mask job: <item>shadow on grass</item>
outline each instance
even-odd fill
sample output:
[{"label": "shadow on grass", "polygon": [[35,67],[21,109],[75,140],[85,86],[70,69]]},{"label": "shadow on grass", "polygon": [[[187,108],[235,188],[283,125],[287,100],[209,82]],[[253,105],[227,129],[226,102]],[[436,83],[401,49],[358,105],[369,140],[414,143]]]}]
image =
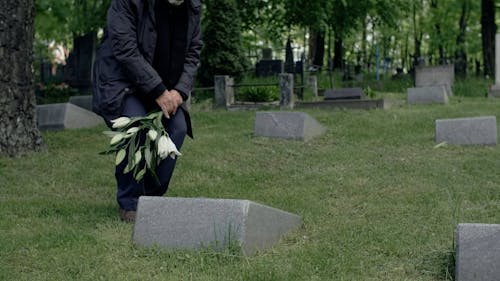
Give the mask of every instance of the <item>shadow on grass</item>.
[{"label": "shadow on grass", "polygon": [[431,275],[438,280],[444,280],[451,281],[455,280],[455,251],[434,251],[427,254],[418,269],[422,273],[427,275]]}]

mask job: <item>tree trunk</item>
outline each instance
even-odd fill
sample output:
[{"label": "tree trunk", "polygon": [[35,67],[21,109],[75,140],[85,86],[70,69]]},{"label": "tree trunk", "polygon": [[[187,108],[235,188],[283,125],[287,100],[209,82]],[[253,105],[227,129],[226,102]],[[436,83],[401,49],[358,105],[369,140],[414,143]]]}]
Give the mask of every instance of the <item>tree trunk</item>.
[{"label": "tree trunk", "polygon": [[484,73],[485,75],[494,76],[495,72],[495,36],[497,28],[495,21],[495,5],[494,0],[481,0],[481,31],[482,37],[483,57]]},{"label": "tree trunk", "polygon": [[466,45],[465,47],[466,39],[465,41],[466,34],[467,22],[468,18],[469,10],[468,0],[463,0],[461,12],[459,20],[459,32],[456,39],[457,49],[455,53],[455,72],[458,76],[465,77],[467,70],[467,62]]},{"label": "tree trunk", "polygon": [[418,26],[416,12],[416,4],[414,1],[413,6],[413,18],[414,38],[414,45],[415,51],[414,49],[413,67],[417,67],[420,63],[421,55],[421,46],[422,40],[423,34],[422,36],[422,31],[418,31]]},{"label": "tree trunk", "polygon": [[0,13],[0,56],[1,61],[0,68],[0,155],[18,156],[30,151],[36,151],[42,146],[42,140],[36,122],[36,103],[34,91],[33,58],[33,46],[34,31],[33,27],[34,13],[34,0],[20,0],[16,1],[6,0],[0,0]]},{"label": "tree trunk", "polygon": [[317,39],[316,41],[317,33],[311,28],[309,28],[309,33],[308,46],[309,50],[308,55],[308,62],[312,65],[314,60],[316,49]]},{"label": "tree trunk", "polygon": [[343,65],[343,40],[341,36],[338,32],[335,32],[334,37],[334,54],[333,65],[334,69],[342,69]]},{"label": "tree trunk", "polygon": [[367,67],[367,29],[368,23],[367,18],[366,16],[363,20],[363,27],[361,45],[361,50],[360,59],[358,60],[358,64],[364,65],[364,67]]},{"label": "tree trunk", "polygon": [[325,52],[325,32],[323,31],[311,31],[310,42],[310,58],[312,61],[312,65],[313,65],[319,69],[321,69],[323,65],[323,63]]},{"label": "tree trunk", "polygon": [[[439,57],[438,64],[443,65],[441,64],[445,64],[445,53],[443,44],[443,40],[439,40],[442,37],[441,26],[439,19],[435,24],[434,27],[436,31],[436,36],[438,39],[438,46]],[[435,11],[439,11],[438,8],[438,1],[436,0],[432,0],[430,5],[434,12]],[[431,53],[433,52],[431,49]]]}]

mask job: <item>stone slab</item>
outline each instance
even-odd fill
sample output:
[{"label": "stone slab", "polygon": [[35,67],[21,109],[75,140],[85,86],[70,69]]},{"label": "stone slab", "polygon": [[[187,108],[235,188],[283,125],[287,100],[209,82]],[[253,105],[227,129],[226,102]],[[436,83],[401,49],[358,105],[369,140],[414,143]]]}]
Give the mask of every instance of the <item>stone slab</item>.
[{"label": "stone slab", "polygon": [[280,60],[259,60],[261,61],[257,62],[255,67],[256,71],[256,76],[260,77],[265,76],[271,76],[279,74],[284,72],[284,61]]},{"label": "stone slab", "polygon": [[70,129],[87,128],[96,126],[104,123],[103,119],[99,116],[92,112],[70,103],[59,103],[55,104],[37,105],[37,118],[38,128],[41,130],[51,130]]},{"label": "stone slab", "polygon": [[445,86],[448,96],[453,96],[452,89],[454,82],[455,77],[454,70],[454,64],[449,65],[435,66],[417,67],[415,74],[415,87],[436,86]]},{"label": "stone slab", "polygon": [[325,133],[325,128],[313,118],[307,114],[302,112],[256,112],[255,127],[255,135],[258,136],[307,141]]},{"label": "stone slab", "polygon": [[72,96],[70,97],[68,102],[75,105],[85,109],[89,111],[92,111],[92,95],[81,95],[79,96]]},{"label": "stone slab", "polygon": [[409,104],[431,104],[435,103],[442,104],[447,104],[449,100],[448,95],[444,86],[423,86],[425,87],[408,88],[407,93],[407,100]]},{"label": "stone slab", "polygon": [[384,99],[366,99],[362,100],[330,100],[310,102],[298,102],[294,105],[296,109],[323,109],[327,110],[334,109],[360,109],[364,110],[377,109],[383,109],[386,107],[386,103]]},{"label": "stone slab", "polygon": [[324,95],[324,99],[327,100],[336,100],[353,99],[357,99],[357,100],[365,98],[365,94],[361,88],[340,88],[338,89],[329,89],[325,90]]},{"label": "stone slab", "polygon": [[496,116],[485,116],[483,117],[449,119],[436,120],[435,125],[435,141],[438,143],[445,142],[450,144],[465,145],[497,145],[497,133]]},{"label": "stone slab", "polygon": [[282,236],[302,225],[302,219],[297,215],[250,201],[246,200],[225,199],[155,197],[143,196],[139,198],[136,221],[134,226],[133,243],[143,247],[158,246],[169,249],[176,249],[187,250],[209,248],[216,250],[222,250],[231,245],[241,246],[242,254],[250,255],[270,247],[279,242]]},{"label": "stone slab", "polygon": [[491,97],[497,98],[500,97],[500,85],[492,85],[489,90],[488,92],[488,96]]},{"label": "stone slab", "polygon": [[500,225],[496,224],[461,223],[457,226],[455,240],[456,253],[455,266],[455,281],[486,281],[499,280],[500,276]]}]

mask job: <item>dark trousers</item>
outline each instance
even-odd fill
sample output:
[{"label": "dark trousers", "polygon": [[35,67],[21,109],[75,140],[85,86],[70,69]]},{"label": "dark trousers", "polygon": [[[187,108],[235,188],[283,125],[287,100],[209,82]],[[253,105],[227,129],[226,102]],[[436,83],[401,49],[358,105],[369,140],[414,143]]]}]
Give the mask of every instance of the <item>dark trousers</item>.
[{"label": "dark trousers", "polygon": [[[120,208],[127,210],[136,210],[139,196],[145,195],[150,196],[161,196],[166,193],[176,164],[176,159],[168,157],[161,161],[160,165],[157,167],[156,172],[159,182],[147,172],[145,177],[139,182],[134,179],[132,172],[124,174],[123,172],[127,164],[126,157],[124,161],[116,167],[115,174],[117,182],[117,200]],[[175,144],[178,150],[180,150],[186,135],[187,128],[183,108],[178,108],[176,114],[167,119],[163,118],[163,124],[171,139]],[[128,95],[124,100],[123,111],[122,116],[133,117],[144,116],[153,109],[157,109],[153,103],[141,101],[139,98],[133,95]]]}]

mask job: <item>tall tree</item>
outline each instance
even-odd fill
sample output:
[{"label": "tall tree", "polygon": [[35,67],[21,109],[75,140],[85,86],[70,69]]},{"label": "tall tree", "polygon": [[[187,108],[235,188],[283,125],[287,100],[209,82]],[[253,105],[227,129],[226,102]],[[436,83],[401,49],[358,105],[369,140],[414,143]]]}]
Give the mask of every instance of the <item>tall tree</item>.
[{"label": "tall tree", "polygon": [[470,7],[469,0],[462,0],[461,6],[461,10],[458,24],[459,28],[458,33],[456,37],[456,44],[457,48],[455,52],[455,73],[460,76],[465,77],[467,70],[467,63],[466,40],[466,35],[467,23],[470,13]]},{"label": "tall tree", "polygon": [[214,75],[230,75],[238,79],[242,77],[247,66],[247,62],[242,49],[241,22],[235,0],[211,0],[205,2],[206,6],[204,22],[203,38],[205,43],[201,56],[201,66],[199,72],[200,82],[204,85],[213,85],[213,79]]},{"label": "tall tree", "polygon": [[309,53],[308,57],[311,63],[319,67],[323,66],[323,63],[325,51],[325,37],[329,22],[328,21],[332,7],[332,1],[328,0],[311,0],[307,1],[297,0],[289,0],[285,2],[285,23],[289,26],[297,26],[309,30]]},{"label": "tall tree", "polygon": [[484,74],[492,76],[495,74],[495,36],[497,28],[495,21],[495,5],[494,0],[481,0],[481,28],[482,40],[483,56]]},{"label": "tall tree", "polygon": [[42,140],[36,122],[36,110],[32,70],[33,60],[33,45],[34,33],[33,29],[34,11],[34,0],[20,0],[16,1],[6,0],[0,0],[0,31],[0,58],[2,62],[0,66],[0,155],[17,156],[30,151],[36,151],[42,146]]}]

